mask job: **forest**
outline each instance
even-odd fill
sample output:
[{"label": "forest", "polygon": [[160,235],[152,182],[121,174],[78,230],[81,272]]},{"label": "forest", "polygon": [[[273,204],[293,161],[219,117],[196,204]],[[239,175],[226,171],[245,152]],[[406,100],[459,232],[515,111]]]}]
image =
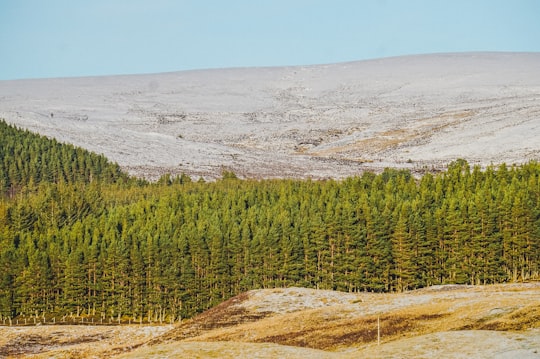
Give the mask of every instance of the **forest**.
[{"label": "forest", "polygon": [[175,321],[192,316],[244,291],[261,288],[297,286],[345,291],[395,292],[446,283],[479,284],[538,280],[540,269],[540,164],[533,162],[517,165],[499,164],[481,168],[458,159],[448,164],[446,171],[413,176],[409,171],[390,169],[378,174],[368,172],[343,180],[242,180],[226,170],[221,179],[213,182],[195,181],[188,176],[164,176],[155,184],[131,177],[104,157],[0,122],[0,318],[73,315],[96,318],[129,318],[135,321]]}]

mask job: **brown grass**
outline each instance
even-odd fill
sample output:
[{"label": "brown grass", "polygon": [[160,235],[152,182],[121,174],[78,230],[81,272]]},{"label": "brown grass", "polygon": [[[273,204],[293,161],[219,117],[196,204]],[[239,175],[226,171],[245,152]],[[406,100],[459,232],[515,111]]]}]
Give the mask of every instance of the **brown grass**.
[{"label": "brown grass", "polygon": [[463,326],[459,330],[485,330],[508,331],[521,331],[533,328],[540,328],[540,303],[536,303],[520,308],[506,312],[495,311],[495,313],[486,317],[479,318],[473,322]]},{"label": "brown grass", "polygon": [[381,324],[380,331],[381,336],[387,341],[393,338],[402,336],[410,332],[420,330],[426,321],[439,319],[444,315],[438,314],[431,315],[385,315],[378,318],[376,316],[331,322],[320,321],[316,327],[311,327],[307,326],[300,330],[287,333],[283,333],[259,338],[255,342],[267,342],[295,346],[327,350],[334,350],[341,347],[345,347],[354,346],[377,341],[378,335],[378,328],[377,324],[379,319]]},{"label": "brown grass", "polygon": [[[302,153],[309,152],[313,155],[322,157],[338,155],[350,155],[352,153],[358,155],[374,154],[383,151],[393,149],[400,146],[404,146],[417,140],[431,137],[431,136],[449,126],[455,125],[463,120],[474,116],[475,112],[471,110],[445,113],[435,116],[416,120],[413,127],[405,127],[392,129],[377,133],[368,138],[360,140],[344,145],[332,147],[317,151],[316,149],[311,152],[306,148],[302,148]],[[359,159],[358,162],[365,162],[365,160]]]},{"label": "brown grass", "polygon": [[324,157],[339,154],[343,154],[351,152],[359,152],[359,154],[366,153],[374,153],[383,150],[392,148],[409,141],[413,140],[417,135],[413,132],[407,129],[395,129],[397,130],[386,131],[369,138],[359,140],[349,144],[341,146],[336,146],[311,153],[312,155]]},{"label": "brown grass", "polygon": [[146,342],[153,337],[160,335],[171,327],[167,326],[142,326],[136,325],[114,326],[56,325],[42,325],[40,326],[24,326],[18,327],[0,326],[0,358],[84,358],[91,357],[108,358],[126,350],[135,348]]},{"label": "brown grass", "polygon": [[[155,357],[168,357],[171,352],[194,357],[226,357],[249,356],[251,350],[264,350],[268,358],[277,353],[285,353],[292,358],[308,354],[301,350],[313,350],[309,354],[324,358],[345,353],[361,353],[377,344],[377,323],[380,319],[381,341],[385,346],[420,338],[431,341],[437,333],[460,333],[464,330],[481,335],[492,331],[517,333],[527,333],[531,330],[540,330],[540,283],[487,286],[441,286],[401,294],[343,293],[296,288],[254,291],[233,298],[165,332],[147,333],[137,326],[93,327],[75,326],[71,327],[53,326],[9,328],[0,326],[0,357],[97,357],[106,358],[119,356],[130,357],[125,351],[133,351],[133,357],[145,357],[145,353],[157,353]],[[456,334],[462,340],[468,340],[466,335]],[[298,348],[297,354],[291,354],[292,347]],[[426,345],[414,342],[422,348]],[[206,343],[212,343],[212,351]],[[498,337],[489,339],[496,342]]]},{"label": "brown grass", "polygon": [[249,311],[240,304],[248,299],[248,293],[243,293],[221,303],[215,307],[183,323],[163,336],[152,341],[152,344],[172,340],[182,340],[196,337],[213,330],[231,327],[246,323],[257,321],[268,315],[269,313]]},{"label": "brown grass", "polygon": [[[189,337],[188,341],[232,341],[261,343],[265,342],[327,350],[336,350],[353,346],[369,345],[377,340],[377,317],[380,317],[382,342],[387,342],[402,338],[444,331],[470,329],[521,330],[538,327],[538,305],[530,304],[533,297],[540,294],[539,286],[529,293],[512,287],[507,290],[501,291],[502,286],[462,288],[458,286],[449,290],[421,291],[399,295],[359,295],[359,300],[351,300],[350,305],[333,305],[323,308],[313,309],[278,315],[266,312],[264,317],[255,321],[244,321],[235,326],[215,328],[198,336]],[[369,314],[370,307],[390,307],[381,310],[376,314]],[[433,298],[425,302],[425,295]]]}]

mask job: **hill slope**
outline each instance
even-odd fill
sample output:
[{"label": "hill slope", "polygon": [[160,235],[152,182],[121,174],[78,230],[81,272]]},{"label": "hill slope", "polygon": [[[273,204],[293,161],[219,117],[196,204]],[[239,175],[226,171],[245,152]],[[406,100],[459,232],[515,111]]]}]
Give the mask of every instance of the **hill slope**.
[{"label": "hill slope", "polygon": [[389,166],[418,168],[444,165],[455,158],[464,158],[473,163],[514,163],[540,158],[540,121],[540,53],[462,53],[413,56],[318,66],[208,70],[131,76],[5,81],[0,82],[0,116],[9,122],[103,154],[134,174],[155,178],[162,172],[183,173],[210,178],[218,177],[224,168],[248,177],[342,177],[355,174],[364,169],[377,169]]},{"label": "hill slope", "polygon": [[439,332],[471,330],[526,331],[540,326],[540,305],[535,299],[539,294],[540,286],[536,284],[516,284],[491,286],[437,286],[400,294],[347,293],[300,288],[274,289],[252,291],[231,299],[187,322],[161,337],[163,341],[202,342],[228,341],[233,342],[270,343],[338,352],[350,352],[351,348],[364,350],[377,343],[377,321],[380,320],[380,333],[383,343]]},{"label": "hill slope", "polygon": [[[349,293],[301,288],[290,288],[255,290],[244,293],[176,326],[150,327],[136,325],[120,327],[102,326],[56,326],[0,327],[0,355],[21,355],[40,358],[56,357],[145,358],[187,357],[194,358],[235,358],[239,357],[262,358],[358,358],[369,357],[402,358],[406,357],[425,358],[537,358],[540,351],[540,307],[538,301],[540,287],[538,283],[484,286],[437,286],[399,294]],[[380,318],[381,345],[377,345],[377,324]]]}]

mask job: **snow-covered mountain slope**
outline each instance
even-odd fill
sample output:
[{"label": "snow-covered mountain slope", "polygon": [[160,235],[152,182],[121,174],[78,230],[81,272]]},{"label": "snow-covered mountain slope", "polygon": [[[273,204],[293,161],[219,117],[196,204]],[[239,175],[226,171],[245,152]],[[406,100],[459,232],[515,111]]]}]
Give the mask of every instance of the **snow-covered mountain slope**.
[{"label": "snow-covered mountain slope", "polygon": [[224,169],[233,171],[242,177],[340,178],[360,173],[364,170],[391,167],[418,169],[440,167],[457,158],[464,158],[473,164],[520,163],[540,158],[540,53],[459,53],[423,55],[315,66],[206,70],[144,75],[0,81],[0,117],[18,126],[104,154],[133,174],[155,178],[166,172],[185,173],[195,177],[217,178]]}]

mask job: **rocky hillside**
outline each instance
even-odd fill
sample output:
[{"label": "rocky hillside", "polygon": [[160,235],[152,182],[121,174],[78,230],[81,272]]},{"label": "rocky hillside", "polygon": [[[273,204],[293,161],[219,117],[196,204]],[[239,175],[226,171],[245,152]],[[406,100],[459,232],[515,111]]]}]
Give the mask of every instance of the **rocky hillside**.
[{"label": "rocky hillside", "polygon": [[207,70],[131,76],[0,81],[0,116],[9,122],[105,155],[133,174],[154,178],[165,172],[184,173],[197,177],[217,178],[224,169],[233,171],[242,177],[338,178],[356,174],[366,169],[378,169],[390,166],[418,170],[442,167],[456,158],[464,158],[473,164],[508,163],[525,162],[540,157],[540,53],[461,53],[413,56],[317,66]]}]

